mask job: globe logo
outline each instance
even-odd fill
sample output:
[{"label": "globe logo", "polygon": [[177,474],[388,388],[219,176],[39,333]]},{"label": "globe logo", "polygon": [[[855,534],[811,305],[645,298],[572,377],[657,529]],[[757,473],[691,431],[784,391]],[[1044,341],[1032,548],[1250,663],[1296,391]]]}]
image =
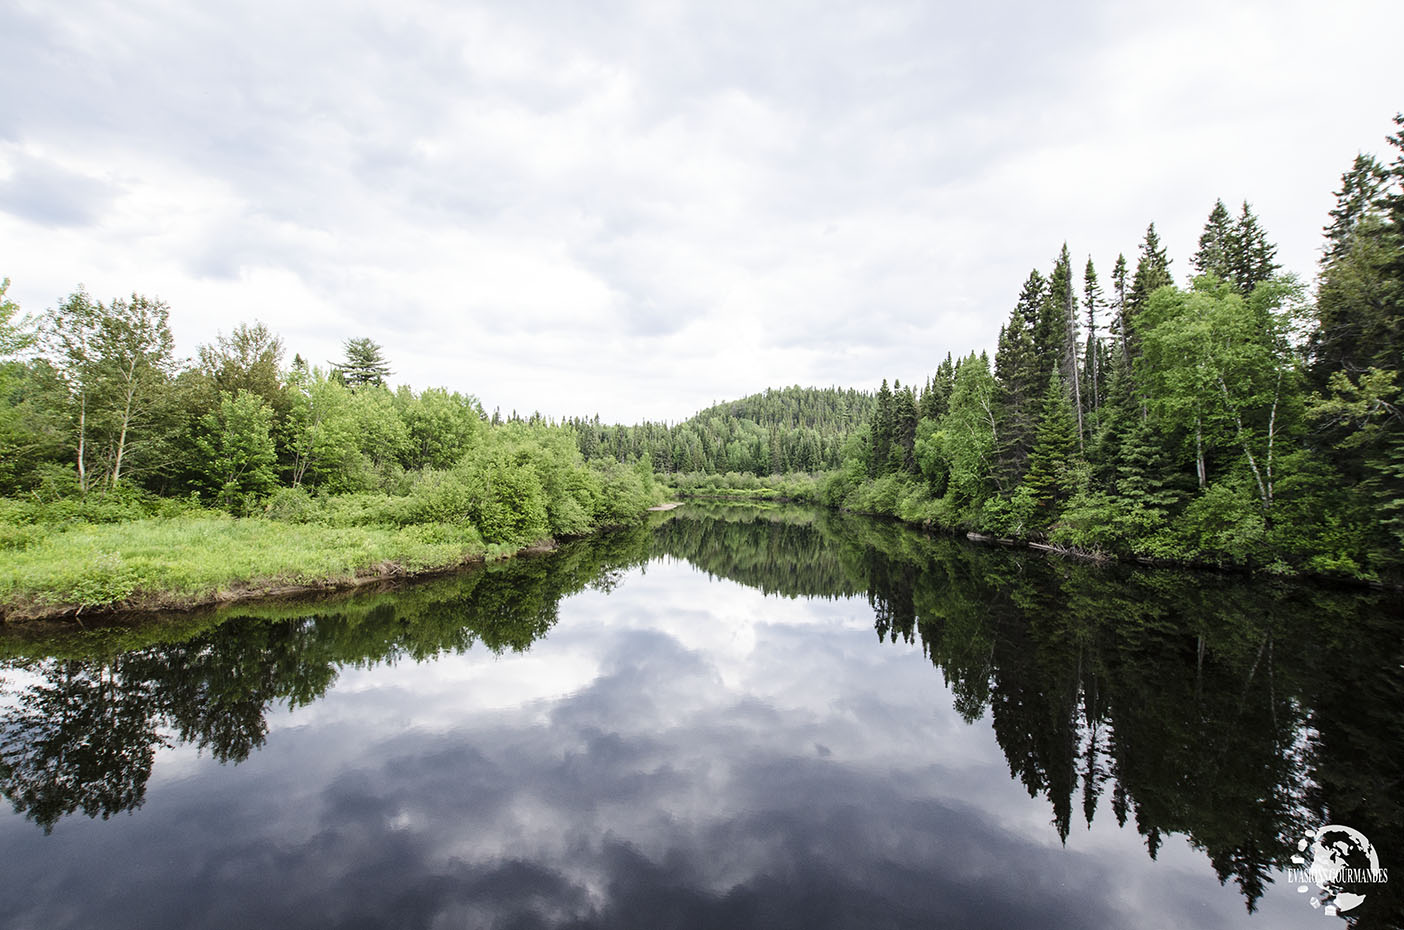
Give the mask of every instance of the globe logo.
[{"label": "globe logo", "polygon": [[[1364,885],[1387,881],[1387,874],[1380,869],[1378,856],[1372,844],[1362,833],[1348,826],[1328,824],[1305,836],[1297,844],[1300,855],[1293,855],[1290,860],[1299,867],[1288,872],[1293,880],[1300,882],[1297,889],[1300,894],[1307,894],[1314,885],[1319,891],[1309,899],[1312,908],[1323,908],[1326,916],[1333,916],[1353,909],[1365,901]],[[1309,864],[1305,856],[1309,851],[1311,858]]]}]

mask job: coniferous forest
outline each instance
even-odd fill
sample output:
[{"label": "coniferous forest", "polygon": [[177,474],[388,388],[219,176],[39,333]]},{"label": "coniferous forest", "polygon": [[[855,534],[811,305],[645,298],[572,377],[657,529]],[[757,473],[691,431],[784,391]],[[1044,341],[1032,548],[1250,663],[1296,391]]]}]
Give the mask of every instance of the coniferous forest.
[{"label": "coniferous forest", "polygon": [[286,356],[281,338],[261,323],[241,323],[186,361],[177,360],[166,304],[138,294],[104,303],[80,289],[43,314],[26,314],[0,292],[0,543],[18,569],[0,578],[0,600],[14,604],[104,605],[150,590],[196,592],[230,581],[229,570],[171,570],[168,552],[204,535],[212,519],[246,544],[283,557],[237,568],[240,577],[314,578],[437,566],[627,520],[661,498],[654,472],[681,491],[714,488],[784,489],[838,507],[954,530],[1118,556],[1397,582],[1404,560],[1404,115],[1383,159],[1362,153],[1341,177],[1314,284],[1280,267],[1271,237],[1249,205],[1213,204],[1187,267],[1176,268],[1152,223],[1135,249],[1102,266],[1064,246],[1020,285],[993,354],[946,355],[921,385],[884,381],[878,391],[784,388],[714,405],[677,424],[603,425],[598,416],[560,421],[485,413],[473,397],[438,389],[390,388],[391,360],[369,339],[346,339],[343,358],[324,367]]},{"label": "coniferous forest", "polygon": [[1120,555],[1366,578],[1398,579],[1404,554],[1404,134],[1401,115],[1387,161],[1361,154],[1342,178],[1325,236],[1315,290],[1277,264],[1274,245],[1247,202],[1236,212],[1214,203],[1187,269],[1178,275],[1152,223],[1131,260],[1118,254],[1108,274],[1062,247],[1048,271],[1032,270],[1001,329],[993,360],[983,353],[945,359],[922,388],[882,384],[871,420],[846,441],[843,466],[822,488],[825,503],[950,528]]}]

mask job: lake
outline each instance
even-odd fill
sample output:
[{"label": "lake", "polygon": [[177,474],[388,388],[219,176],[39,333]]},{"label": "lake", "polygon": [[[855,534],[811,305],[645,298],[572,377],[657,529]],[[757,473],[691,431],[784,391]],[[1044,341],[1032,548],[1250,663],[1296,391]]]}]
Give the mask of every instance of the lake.
[{"label": "lake", "polygon": [[[693,503],[634,528],[566,544],[558,551],[393,590],[70,631],[47,626],[8,631],[0,641],[0,787],[13,809],[0,816],[0,926],[17,928],[368,927],[655,927],[1266,928],[1337,926],[1287,872],[1300,842],[1324,824],[1347,825],[1372,840],[1381,868],[1404,868],[1404,644],[1398,595],[1214,574],[1088,563],[920,533],[891,523],[810,509]],[[1346,914],[1354,927],[1399,926],[1404,909],[1404,871],[1394,883],[1351,886],[1366,898]]]}]

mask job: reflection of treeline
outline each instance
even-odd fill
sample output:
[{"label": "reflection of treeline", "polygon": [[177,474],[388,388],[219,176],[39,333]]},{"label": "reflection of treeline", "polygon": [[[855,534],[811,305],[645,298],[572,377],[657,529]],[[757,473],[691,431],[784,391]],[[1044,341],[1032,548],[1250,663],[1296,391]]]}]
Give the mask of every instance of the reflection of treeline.
[{"label": "reflection of treeline", "polygon": [[[898,524],[841,514],[713,507],[700,520],[694,507],[660,531],[659,547],[716,575],[791,596],[837,596],[867,591],[880,640],[919,642],[953,691],[956,709],[972,722],[988,712],[1012,773],[1034,795],[1049,799],[1058,835],[1066,840],[1077,818],[1090,825],[1105,803],[1119,823],[1133,822],[1154,857],[1167,834],[1181,833],[1208,855],[1221,880],[1236,882],[1253,908],[1276,868],[1285,866],[1307,824],[1333,821],[1353,825],[1375,840],[1382,857],[1404,855],[1390,846],[1404,833],[1404,814],[1399,801],[1404,755],[1393,736],[1404,717],[1403,651],[1392,625],[1398,607],[1386,596],[1173,571],[1097,566],[924,535]],[[1398,912],[1398,900],[1380,885],[1370,891],[1375,915]]]},{"label": "reflection of treeline", "polygon": [[622,571],[647,559],[649,535],[643,528],[613,532],[570,544],[549,557],[517,559],[388,595],[350,600],[332,608],[263,608],[263,616],[230,615],[186,640],[170,642],[161,629],[108,631],[66,642],[28,642],[11,649],[30,657],[9,659],[7,708],[0,726],[0,791],[47,832],[64,816],[78,811],[101,817],[140,806],[157,748],[174,739],[195,744],[221,762],[243,760],[266,739],[268,710],[280,700],[295,708],[323,697],[341,668],[463,652],[479,644],[495,652],[524,650],[554,626],[559,599],[589,586],[612,586]]},{"label": "reflection of treeline", "polygon": [[789,597],[850,596],[862,593],[866,587],[844,566],[830,539],[815,526],[815,514],[805,511],[696,503],[689,505],[689,515],[706,514],[706,519],[673,519],[657,529],[654,551],[690,562],[712,576],[723,577],[772,594]]}]

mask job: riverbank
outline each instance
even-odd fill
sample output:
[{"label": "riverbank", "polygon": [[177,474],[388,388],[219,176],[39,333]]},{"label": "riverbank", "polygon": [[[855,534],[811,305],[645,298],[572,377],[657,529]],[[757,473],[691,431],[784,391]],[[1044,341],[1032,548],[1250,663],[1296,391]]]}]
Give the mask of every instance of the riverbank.
[{"label": "riverbank", "polygon": [[0,541],[6,563],[0,574],[0,623],[87,617],[96,614],[190,610],[241,602],[325,592],[454,571],[471,565],[555,548],[557,538],[573,538],[643,518],[656,498],[648,498],[600,513],[576,532],[541,535],[534,526],[518,537],[485,541],[473,525],[445,520],[398,525],[362,513],[346,519],[344,503],[315,522],[291,523],[263,516],[237,518],[215,511],[199,510],[106,523],[71,522],[3,526]]}]

